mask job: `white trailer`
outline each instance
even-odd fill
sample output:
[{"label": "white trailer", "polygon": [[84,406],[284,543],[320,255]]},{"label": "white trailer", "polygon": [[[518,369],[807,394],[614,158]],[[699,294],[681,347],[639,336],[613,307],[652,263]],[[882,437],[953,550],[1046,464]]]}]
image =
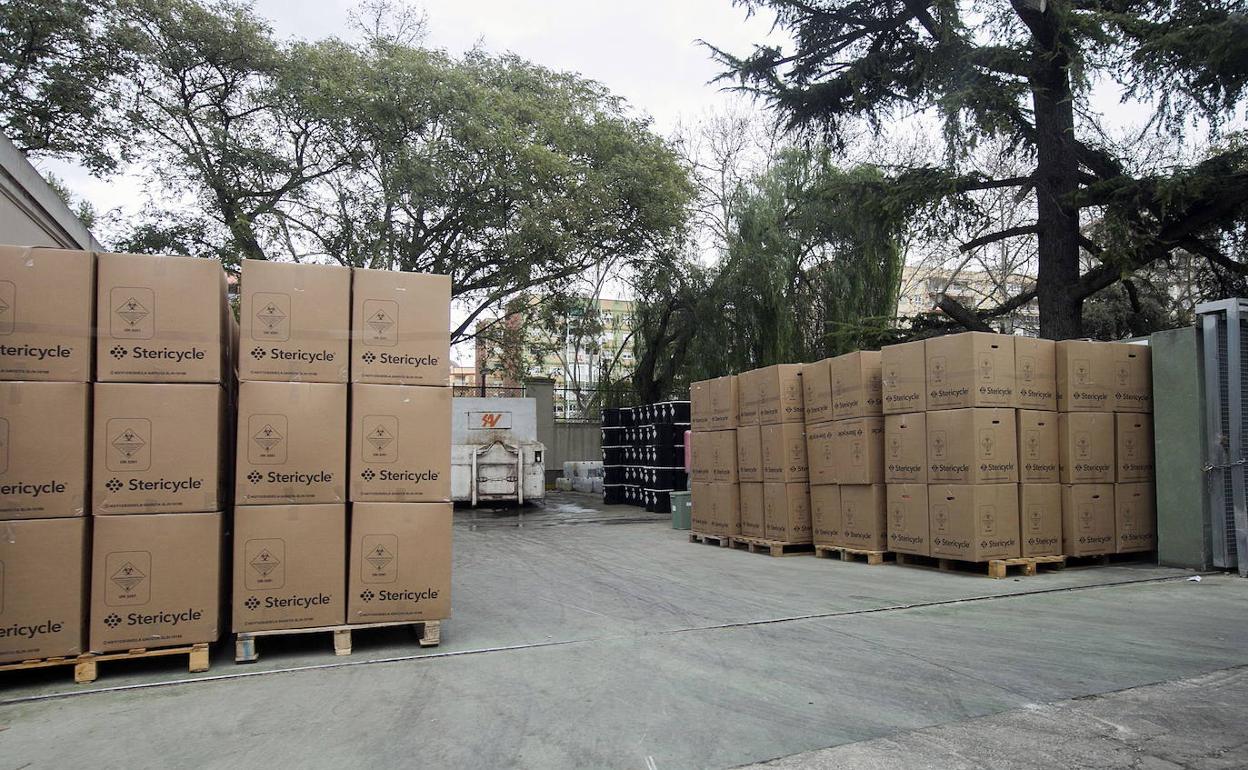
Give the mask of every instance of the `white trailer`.
[{"label": "white trailer", "polygon": [[544,447],[536,438],[536,401],[530,398],[454,398],[452,418],[452,499],[476,505],[480,502],[514,502],[521,504],[544,499],[545,486]]}]

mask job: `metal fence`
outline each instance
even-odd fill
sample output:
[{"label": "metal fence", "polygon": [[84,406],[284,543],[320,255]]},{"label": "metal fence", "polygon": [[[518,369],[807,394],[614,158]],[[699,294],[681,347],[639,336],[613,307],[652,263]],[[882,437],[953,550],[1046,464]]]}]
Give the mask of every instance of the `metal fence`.
[{"label": "metal fence", "polygon": [[480,384],[473,385],[454,385],[452,396],[457,397],[502,398],[522,398],[526,395],[524,386],[499,386]]}]

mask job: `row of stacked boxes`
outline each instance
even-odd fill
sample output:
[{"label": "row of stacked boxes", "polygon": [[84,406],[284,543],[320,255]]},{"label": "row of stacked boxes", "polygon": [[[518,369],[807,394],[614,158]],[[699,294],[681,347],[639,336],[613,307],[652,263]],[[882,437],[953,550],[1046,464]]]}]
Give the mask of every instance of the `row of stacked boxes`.
[{"label": "row of stacked boxes", "polygon": [[[894,551],[972,561],[1019,556],[1144,551],[1153,548],[1151,385],[1147,347],[1112,343],[1054,342],[989,334],[969,333],[846,355],[802,366],[781,366],[693,384],[694,530],[708,535],[758,537],[778,542],[819,544],[866,551]],[[779,392],[791,394],[784,408],[758,407]],[[1056,413],[1059,402],[1075,411]],[[727,461],[735,447],[736,469]]]},{"label": "row of stacked boxes", "polygon": [[[225,273],[211,260],[5,247],[0,250],[0,284],[7,297],[0,310],[0,366],[4,462],[0,464],[0,561],[4,574],[0,626],[15,631],[0,638],[0,662],[216,641],[223,621],[232,534],[234,630],[309,627],[347,619],[347,498],[369,501],[366,457],[352,457],[350,490],[345,490],[348,375],[367,381],[372,353],[365,334],[348,334],[353,272],[345,268],[244,263],[243,331],[228,310]],[[351,621],[368,622],[378,612],[381,590],[362,607],[358,583],[370,583],[367,540],[398,544],[408,519],[436,521],[406,537],[404,558],[371,575],[398,596],[422,595],[419,618],[445,617],[449,598],[450,504],[443,502],[426,517],[407,510],[357,508],[351,528]],[[423,318],[440,304],[444,311],[412,332],[392,332],[390,361],[415,363],[444,392],[449,288],[416,297],[415,277],[372,271],[354,271],[357,319],[373,296],[404,292],[385,301],[413,300],[404,317]],[[449,395],[407,419],[424,500],[449,501]],[[353,422],[385,409],[361,397]],[[409,467],[401,447],[390,451],[390,467]],[[234,381],[240,337],[247,353],[238,364],[244,383]],[[356,367],[346,364],[353,350],[360,350]]]},{"label": "row of stacked boxes", "polygon": [[636,505],[650,512],[671,513],[671,492],[687,491],[688,479],[684,464],[684,437],[689,427],[690,405],[688,401],[671,401],[632,407],[602,409],[602,440],[604,487],[604,503]]}]

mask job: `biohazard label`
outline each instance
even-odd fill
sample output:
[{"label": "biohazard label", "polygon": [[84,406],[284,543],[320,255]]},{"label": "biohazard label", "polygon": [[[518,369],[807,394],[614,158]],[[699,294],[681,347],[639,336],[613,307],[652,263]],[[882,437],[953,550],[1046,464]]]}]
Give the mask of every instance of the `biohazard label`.
[{"label": "biohazard label", "polygon": [[397,563],[398,537],[391,534],[364,535],[361,542],[361,581],[367,583],[394,583],[397,579]]},{"label": "biohazard label", "polygon": [[153,339],[155,329],[155,293],[148,287],[114,287],[110,292],[110,305],[111,309],[110,322],[111,336],[124,339]]},{"label": "biohazard label", "polygon": [[290,337],[291,303],[289,295],[282,293],[257,292],[252,295],[252,306],[254,310],[254,320],[252,324],[252,339],[267,341],[288,341]]},{"label": "biohazard label", "polygon": [[368,415],[363,418],[363,442],[361,448],[364,461],[370,463],[392,463],[397,461],[398,418],[394,416],[388,415]]},{"label": "biohazard label", "polygon": [[109,446],[106,465],[110,471],[121,472],[138,472],[150,469],[151,461],[151,421],[145,418],[113,418],[107,421],[106,430]]},{"label": "biohazard label", "polygon": [[288,433],[288,421],[286,415],[276,414],[256,414],[248,417],[248,432],[250,439],[248,446],[248,461],[253,464],[282,464],[287,461]]},{"label": "biohazard label", "polygon": [[246,588],[250,590],[275,590],[284,587],[284,570],[286,557],[284,540],[276,538],[249,539],[244,545],[244,559],[247,565],[244,572]]},{"label": "biohazard label", "polygon": [[397,344],[399,309],[397,301],[369,299],[363,302],[363,316],[366,329],[363,333],[363,342],[368,345],[392,346]]},{"label": "biohazard label", "polygon": [[151,571],[151,556],[149,552],[114,552],[106,555],[104,569],[107,582],[105,603],[109,606],[145,605],[150,599]]},{"label": "biohazard label", "polygon": [[16,285],[9,281],[0,281],[0,335],[9,335],[13,333],[15,326]]}]

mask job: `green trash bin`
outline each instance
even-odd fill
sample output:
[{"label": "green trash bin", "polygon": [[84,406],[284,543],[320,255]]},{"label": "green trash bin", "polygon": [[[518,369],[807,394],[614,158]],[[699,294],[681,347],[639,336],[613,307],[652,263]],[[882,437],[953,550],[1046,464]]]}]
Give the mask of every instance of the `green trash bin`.
[{"label": "green trash bin", "polygon": [[670,495],[672,522],[672,528],[679,530],[691,530],[691,493],[672,491]]}]

